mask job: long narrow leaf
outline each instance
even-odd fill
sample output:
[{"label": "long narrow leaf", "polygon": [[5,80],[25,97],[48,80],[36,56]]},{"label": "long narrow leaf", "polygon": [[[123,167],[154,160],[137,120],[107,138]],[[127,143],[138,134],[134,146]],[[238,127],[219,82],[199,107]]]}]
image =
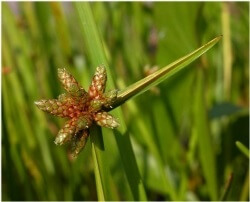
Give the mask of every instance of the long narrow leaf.
[{"label": "long narrow leaf", "polygon": [[202,168],[207,185],[208,189],[208,193],[211,199],[216,201],[218,192],[217,185],[216,165],[214,149],[211,135],[210,130],[207,119],[207,113],[205,103],[204,90],[205,86],[204,79],[204,72],[202,72],[202,69],[198,69],[197,80],[195,85],[194,96],[193,115],[194,119],[193,132],[197,137],[198,142],[199,156]]},{"label": "long narrow leaf", "polygon": [[164,67],[152,74],[142,79],[123,90],[118,94],[118,98],[116,102],[114,103],[113,107],[116,107],[127,101],[129,99],[140,94],[141,94],[149,89],[154,86],[160,83],[164,80],[175,74],[199,57],[211,48],[220,40],[222,36],[217,37],[206,44],[187,55],[168,65]]},{"label": "long narrow leaf", "polygon": [[[135,158],[130,139],[123,118],[121,109],[118,109],[112,113],[119,118],[121,125],[114,133],[117,145],[120,152],[120,156],[123,166],[127,180],[129,184],[130,190],[132,192],[134,200],[146,200],[146,196],[137,164]],[[107,67],[107,71],[108,79],[107,88],[114,87],[114,83],[111,76],[110,70],[108,67],[105,55],[103,46],[98,34],[97,28],[94,21],[92,14],[91,9],[88,3],[80,3],[76,2],[75,5],[79,15],[83,36],[92,65],[95,67],[103,63]],[[107,153],[105,157],[105,147],[101,150],[97,148],[99,140],[98,139],[102,138],[101,133],[93,137],[91,136],[92,145],[95,157],[96,158],[95,163],[95,172],[97,183],[98,193],[99,200],[103,200],[103,196],[107,200],[110,184],[106,181],[104,177],[105,175],[104,171],[109,169],[107,163],[105,163],[105,158],[108,160]],[[105,131],[102,133],[107,137],[111,135]],[[100,169],[100,165],[106,168]]]}]

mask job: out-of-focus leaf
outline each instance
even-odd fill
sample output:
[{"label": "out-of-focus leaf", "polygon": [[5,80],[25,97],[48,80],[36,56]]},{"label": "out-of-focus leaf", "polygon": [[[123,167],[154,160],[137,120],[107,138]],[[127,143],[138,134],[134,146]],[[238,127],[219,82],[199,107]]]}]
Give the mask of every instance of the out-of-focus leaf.
[{"label": "out-of-focus leaf", "polygon": [[198,71],[197,77],[197,81],[195,85],[196,86],[194,92],[195,92],[194,96],[193,115],[194,119],[193,132],[197,136],[198,142],[199,156],[201,163],[202,168],[206,182],[208,187],[208,191],[209,195],[212,200],[216,200],[218,192],[217,191],[217,185],[216,166],[214,149],[212,139],[210,132],[210,129],[208,123],[206,107],[204,97],[204,77],[203,73],[204,73],[200,68]]},{"label": "out-of-focus leaf", "polygon": [[221,103],[216,105],[210,110],[209,114],[210,118],[215,119],[215,118],[219,118],[224,116],[228,116],[234,114],[243,110],[244,110],[243,108],[238,106],[231,103]]},{"label": "out-of-focus leaf", "polygon": [[246,157],[250,158],[250,153],[248,148],[240,142],[239,141],[235,141],[237,142],[235,143],[238,148]]}]

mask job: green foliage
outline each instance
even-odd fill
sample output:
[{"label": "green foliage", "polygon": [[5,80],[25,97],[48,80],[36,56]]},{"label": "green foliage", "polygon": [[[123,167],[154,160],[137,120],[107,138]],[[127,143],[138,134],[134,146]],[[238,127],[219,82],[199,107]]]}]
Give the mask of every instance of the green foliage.
[{"label": "green foliage", "polygon": [[238,141],[236,141],[236,145],[239,149],[245,156],[249,158],[250,157],[249,150],[249,149],[240,142]]},{"label": "green foliage", "polygon": [[[88,3],[32,2],[2,3],[2,175],[2,200],[189,200],[220,200],[249,200],[249,165],[244,154],[250,154],[244,145],[248,145],[249,139],[248,85],[249,23],[249,3],[203,2],[192,3],[156,2],[102,2]],[[116,88],[120,89],[121,103],[129,99],[125,104],[111,111],[114,116],[119,118],[120,126],[117,130],[92,128],[90,139],[84,150],[75,161],[69,157],[68,146],[60,147],[53,143],[55,136],[64,122],[40,111],[33,104],[35,100],[56,98],[63,91],[57,78],[57,68],[67,68],[86,89],[89,85],[96,66],[104,63],[108,73],[107,90]],[[156,65],[163,71],[164,67],[200,47],[222,33],[223,39],[218,44],[200,58],[180,71],[176,71],[172,76],[155,87],[151,85],[149,90],[134,99],[130,99],[138,86],[135,82],[139,81],[144,88],[147,79],[142,80],[151,71],[145,68]],[[232,172],[234,177],[230,183],[230,189],[224,186]],[[154,72],[149,78],[153,78],[158,72]]]}]

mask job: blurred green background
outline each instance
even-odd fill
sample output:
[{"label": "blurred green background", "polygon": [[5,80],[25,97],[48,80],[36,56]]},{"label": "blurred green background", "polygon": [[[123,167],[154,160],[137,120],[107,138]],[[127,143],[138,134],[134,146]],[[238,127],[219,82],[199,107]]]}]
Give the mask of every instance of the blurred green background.
[{"label": "blurred green background", "polygon": [[[226,200],[249,200],[249,160],[234,143],[239,141],[248,148],[249,140],[249,2],[243,2],[199,2],[195,3],[153,2],[96,2],[90,4],[115,84],[118,89],[122,89],[149,74],[156,66],[160,68],[189,53],[219,35],[223,35],[222,40],[207,53],[187,68],[149,91],[122,105],[123,114],[132,144],[136,160],[148,200],[218,200],[222,197]],[[57,68],[66,67],[86,89],[89,84],[95,67],[91,65],[80,27],[80,21],[75,7],[72,3],[46,2],[4,2],[2,8],[2,200],[98,200],[90,142],[75,161],[69,158],[66,146],[58,147],[53,143],[55,136],[64,121],[44,113],[35,107],[34,101],[44,98],[56,98],[63,90],[57,78]],[[110,175],[109,200],[136,200],[131,193],[131,189],[119,157],[119,150],[114,138],[114,134],[107,130],[105,144],[109,156],[108,169]],[[226,183],[230,180],[233,175],[229,188],[224,195]]]}]

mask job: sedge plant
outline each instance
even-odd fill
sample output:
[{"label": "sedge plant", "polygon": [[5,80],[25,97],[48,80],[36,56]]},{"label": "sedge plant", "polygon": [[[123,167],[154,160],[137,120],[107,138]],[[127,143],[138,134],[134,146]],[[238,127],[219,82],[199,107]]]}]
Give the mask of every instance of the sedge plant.
[{"label": "sedge plant", "polygon": [[[112,116],[108,112],[118,107],[125,102],[155,86],[178,72],[211,48],[221,39],[221,36],[217,37],[189,54],[162,68],[122,90],[109,90],[105,92],[105,88],[114,88],[114,82],[111,75],[101,39],[99,35],[88,3],[75,3],[75,7],[79,15],[83,37],[87,47],[92,65],[97,67],[97,69],[87,93],[83,88],[69,72],[65,69],[59,69],[58,74],[60,81],[67,92],[61,95],[57,99],[36,101],[36,105],[42,110],[57,116],[69,119],[64,126],[59,132],[54,142],[60,145],[71,141],[71,150],[74,157],[78,156],[80,152],[84,147],[89,136],[91,137],[92,151],[95,167],[95,171],[98,199],[101,200],[108,200],[113,199],[109,192],[109,182],[105,160],[105,149],[103,143],[102,135],[97,135],[93,133],[102,133],[97,125],[114,129],[114,133],[130,189],[134,200],[146,200],[147,196],[141,179],[135,159],[129,136],[126,132],[125,122],[120,109],[115,110]],[[167,176],[164,181],[164,185],[171,199],[175,200],[179,199]],[[139,181],[135,183],[134,176],[137,176]],[[102,134],[105,135],[105,130]]]},{"label": "sedge plant", "polygon": [[38,108],[55,116],[69,119],[64,126],[59,132],[54,144],[61,145],[72,140],[73,144],[72,154],[75,158],[85,146],[89,133],[89,127],[93,126],[94,121],[99,126],[113,129],[119,126],[118,121],[110,114],[107,111],[119,106],[128,100],[132,97],[144,92],[153,86],[156,85],[165,79],[171,73],[178,68],[184,67],[184,65],[189,63],[201,54],[213,46],[217,42],[219,41],[221,37],[217,37],[199,49],[171,64],[159,70],[145,78],[133,84],[118,94],[118,90],[116,89],[105,92],[107,76],[106,69],[103,65],[98,66],[87,93],[84,89],[66,69],[58,69],[58,76],[64,88],[68,92],[59,95],[58,99],[42,100],[34,102],[38,107]]},{"label": "sedge plant", "polygon": [[[77,74],[71,67],[76,65],[70,62],[72,52],[70,44],[70,40],[66,22],[63,15],[61,4],[57,3],[46,4],[38,3],[34,9],[32,3],[27,2],[22,5],[25,18],[29,19],[27,25],[32,36],[29,40],[26,35],[25,29],[17,29],[10,12],[5,13],[4,23],[5,27],[5,37],[3,41],[4,51],[3,58],[6,67],[15,67],[16,62],[21,68],[13,73],[4,75],[3,86],[3,95],[5,106],[12,106],[14,101],[8,102],[7,97],[12,97],[9,89],[15,89],[18,104],[16,108],[5,110],[8,130],[11,131],[10,144],[15,145],[18,140],[24,140],[20,152],[19,147],[13,146],[11,150],[11,159],[17,159],[19,151],[25,164],[25,170],[22,166],[22,162],[14,161],[14,166],[20,179],[26,180],[26,168],[34,177],[36,183],[37,193],[48,193],[50,200],[58,200],[56,193],[61,193],[61,189],[64,183],[59,184],[57,180],[51,177],[51,183],[45,184],[48,180],[43,180],[42,173],[43,169],[51,176],[55,175],[60,176],[60,172],[67,176],[70,171],[72,175],[72,187],[85,187],[91,188],[92,181],[87,183],[79,177],[81,172],[89,177],[88,173],[79,166],[80,162],[84,164],[84,169],[93,166],[96,183],[97,199],[102,200],[144,200],[151,199],[147,189],[148,185],[139,165],[136,148],[133,143],[133,131],[126,126],[123,113],[120,106],[130,100],[166,80],[188,66],[193,61],[210,49],[220,40],[221,36],[214,39],[198,49],[166,66],[162,65],[157,71],[138,81],[134,80],[132,85],[117,88],[116,82],[111,73],[114,67],[108,57],[109,48],[105,43],[98,31],[96,20],[93,16],[91,6],[87,3],[74,3],[75,10],[79,17],[78,23],[84,44],[77,43],[78,46],[84,46],[88,58],[89,66],[86,70],[95,73],[89,88],[85,92],[83,81],[91,79],[90,74]],[[151,136],[146,141],[151,143],[150,152],[157,163],[157,172],[162,180],[159,186],[163,190],[164,200],[182,200],[181,193],[171,182],[171,177],[166,171],[166,164]],[[41,95],[37,93],[37,85],[34,85],[33,66],[37,67],[39,77],[46,78],[46,71],[50,81],[57,81],[56,72],[52,68],[47,71],[50,66],[50,52],[56,53],[52,60],[57,60],[55,67],[66,67],[66,69],[58,69],[58,76],[65,90],[57,99],[53,99],[58,95],[52,83],[42,81],[39,86],[47,93]],[[16,117],[22,117],[27,112],[25,102],[31,103],[42,97],[47,98],[36,102],[37,107],[56,116],[68,119],[61,129],[54,127],[48,120],[53,119],[59,126],[61,120],[50,116],[46,116],[34,107],[32,123],[39,125],[33,128],[26,116],[18,119],[19,126],[29,126],[27,127],[17,127],[14,123],[10,114],[14,113]],[[51,136],[45,136],[52,127],[54,134],[59,133],[54,142],[58,145],[70,143],[72,156],[77,157],[73,164],[69,164],[63,150],[51,144]],[[60,36],[53,46],[49,46],[48,40],[43,40],[43,36],[48,39],[54,38],[54,33],[46,19],[51,17],[51,10],[55,19],[56,29]],[[45,164],[44,169],[29,155],[36,147],[36,137],[41,151],[41,157]],[[211,199],[216,199],[215,187],[211,175],[205,174],[209,194]],[[72,200],[76,189],[69,191],[64,191],[64,199]],[[113,170],[115,166],[113,162],[120,164],[116,167],[122,180],[113,179]],[[205,169],[203,173],[208,173],[214,165],[207,161],[207,156],[203,156],[204,162],[211,165]],[[93,164],[85,165],[85,161],[81,161],[85,156],[92,157]],[[87,138],[90,144],[85,149],[91,149],[92,156],[88,155],[89,150],[82,151],[86,144]],[[207,145],[206,140],[201,135],[199,141]],[[41,194],[40,199],[46,200],[46,194]],[[13,54],[23,49],[25,54]],[[197,116],[196,124],[200,126],[199,117]],[[203,106],[201,102],[197,110],[197,113]],[[25,89],[29,97],[21,93]],[[119,189],[125,191],[119,197]],[[118,188],[119,184],[113,184],[122,181],[122,186]],[[54,49],[58,43],[60,48],[56,51]],[[18,83],[20,78],[23,78],[24,83]],[[28,53],[33,53],[32,61]],[[21,136],[16,133],[21,128]],[[61,165],[61,169],[57,169],[56,164]],[[21,41],[17,39],[16,35],[20,36]],[[203,92],[201,88],[197,88],[199,92]],[[78,81],[74,78],[84,78]],[[185,188],[185,178],[182,184]],[[74,40],[80,39],[74,36]],[[87,199],[90,195],[84,195]],[[36,65],[32,64],[34,59]],[[207,150],[205,146],[203,152]],[[54,182],[59,186],[54,186]]]}]

